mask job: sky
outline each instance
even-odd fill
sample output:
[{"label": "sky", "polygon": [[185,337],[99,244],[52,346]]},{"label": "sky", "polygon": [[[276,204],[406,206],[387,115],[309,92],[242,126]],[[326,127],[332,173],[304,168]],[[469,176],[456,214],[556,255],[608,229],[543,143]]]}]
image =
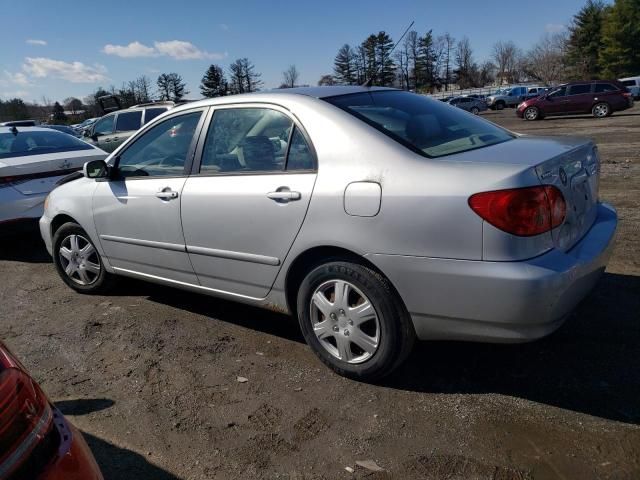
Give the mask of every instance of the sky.
[{"label": "sky", "polygon": [[499,40],[512,40],[525,51],[544,34],[563,30],[586,0],[537,0],[529,6],[524,2],[458,0],[454,1],[376,0],[357,2],[348,0],[296,1],[262,0],[223,1],[111,0],[107,2],[60,0],[2,0],[2,26],[0,36],[0,98],[20,97],[26,100],[41,102],[43,97],[56,102],[71,96],[83,98],[100,86],[120,85],[141,75],[148,75],[154,82],[160,72],[178,72],[186,82],[190,98],[200,98],[199,82],[210,63],[220,64],[225,70],[237,58],[248,57],[261,73],[265,88],[276,88],[282,81],[282,72],[294,63],[300,73],[299,83],[315,85],[322,74],[332,73],[333,60],[340,46],[346,43],[358,46],[369,34],[384,30],[397,40],[410,22],[415,21],[414,28],[420,35],[432,28],[435,36],[448,32],[457,39],[468,36],[474,50],[474,59],[479,62],[489,58],[493,44]]}]

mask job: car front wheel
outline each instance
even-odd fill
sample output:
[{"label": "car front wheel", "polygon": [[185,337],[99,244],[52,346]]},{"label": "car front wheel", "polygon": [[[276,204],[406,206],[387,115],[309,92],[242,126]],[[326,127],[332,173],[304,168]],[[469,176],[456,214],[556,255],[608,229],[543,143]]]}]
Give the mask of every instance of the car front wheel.
[{"label": "car front wheel", "polygon": [[479,114],[479,108],[477,107],[472,107],[470,111],[472,114],[477,115]]},{"label": "car front wheel", "polygon": [[106,270],[98,252],[88,235],[78,224],[70,222],[61,226],[55,233],[53,237],[53,259],[57,272],[68,286],[81,293],[102,293],[111,285],[112,277]]},{"label": "car front wheel", "polygon": [[524,118],[529,121],[533,121],[539,119],[539,109],[536,107],[529,107],[525,109],[524,114]]},{"label": "car front wheel", "polygon": [[298,316],[303,336],[320,360],[339,374],[354,379],[373,381],[389,374],[403,362],[412,350],[415,334],[411,320],[403,304],[387,279],[368,267],[356,263],[336,261],[318,266],[305,276],[298,292],[297,305]]}]

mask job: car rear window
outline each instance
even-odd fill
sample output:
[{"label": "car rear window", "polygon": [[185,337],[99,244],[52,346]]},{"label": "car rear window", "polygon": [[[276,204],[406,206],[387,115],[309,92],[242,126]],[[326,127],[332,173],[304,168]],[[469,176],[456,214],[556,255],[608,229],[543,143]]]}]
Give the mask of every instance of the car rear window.
[{"label": "car rear window", "polygon": [[630,86],[636,86],[636,81],[634,80],[626,80],[622,81],[622,84],[627,87]]},{"label": "car rear window", "polygon": [[421,95],[400,91],[375,91],[325,98],[324,100],[342,109],[368,124],[415,152],[431,158],[435,158],[480,148],[504,142],[514,138],[513,134],[487,121],[457,108],[427,98]]},{"label": "car rear window", "polygon": [[0,159],[24,156],[54,153],[82,150],[89,150],[94,148],[85,142],[70,135],[53,130],[48,131],[20,131],[16,134],[12,133],[0,133]]}]

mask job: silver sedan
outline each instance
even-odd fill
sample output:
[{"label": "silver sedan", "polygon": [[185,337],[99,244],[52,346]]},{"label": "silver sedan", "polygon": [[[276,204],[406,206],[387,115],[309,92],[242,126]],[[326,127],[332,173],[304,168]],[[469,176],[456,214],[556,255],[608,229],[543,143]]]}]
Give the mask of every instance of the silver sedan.
[{"label": "silver sedan", "polygon": [[325,364],[344,376],[372,380],[388,374],[407,357],[416,338],[522,343],[552,333],[591,289],[606,266],[618,222],[614,209],[598,201],[599,159],[596,147],[587,139],[520,136],[450,106],[419,95],[390,89],[353,87],[326,87],[282,90],[204,100],[172,109],[141,129],[106,160],[86,163],[83,177],[51,192],[39,229],[63,281],[81,293],[101,292],[120,274],[296,315],[306,341]]}]

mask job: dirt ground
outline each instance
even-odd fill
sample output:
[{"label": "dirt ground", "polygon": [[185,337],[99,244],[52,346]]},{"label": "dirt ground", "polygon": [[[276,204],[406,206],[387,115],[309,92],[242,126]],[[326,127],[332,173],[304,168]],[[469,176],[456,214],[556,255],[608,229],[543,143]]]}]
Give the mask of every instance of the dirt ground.
[{"label": "dirt ground", "polygon": [[[617,207],[621,219],[617,246],[607,271],[597,287],[558,332],[544,340],[524,345],[492,345],[444,342],[421,343],[401,370],[379,385],[364,384],[340,378],[321,365],[303,342],[295,320],[269,312],[153,285],[123,279],[111,296],[92,297],[75,294],[60,281],[37,235],[2,239],[0,246],[0,335],[22,360],[58,406],[85,435],[107,480],[141,479],[278,478],[303,479],[395,478],[458,479],[640,479],[640,110],[639,106],[602,120],[579,116],[526,123],[516,118],[512,109],[484,114],[487,118],[516,131],[535,134],[590,136],[598,142],[603,162],[600,196]],[[383,469],[380,473],[355,465],[360,460],[372,460]],[[247,377],[247,383],[238,383],[237,376]]]}]

